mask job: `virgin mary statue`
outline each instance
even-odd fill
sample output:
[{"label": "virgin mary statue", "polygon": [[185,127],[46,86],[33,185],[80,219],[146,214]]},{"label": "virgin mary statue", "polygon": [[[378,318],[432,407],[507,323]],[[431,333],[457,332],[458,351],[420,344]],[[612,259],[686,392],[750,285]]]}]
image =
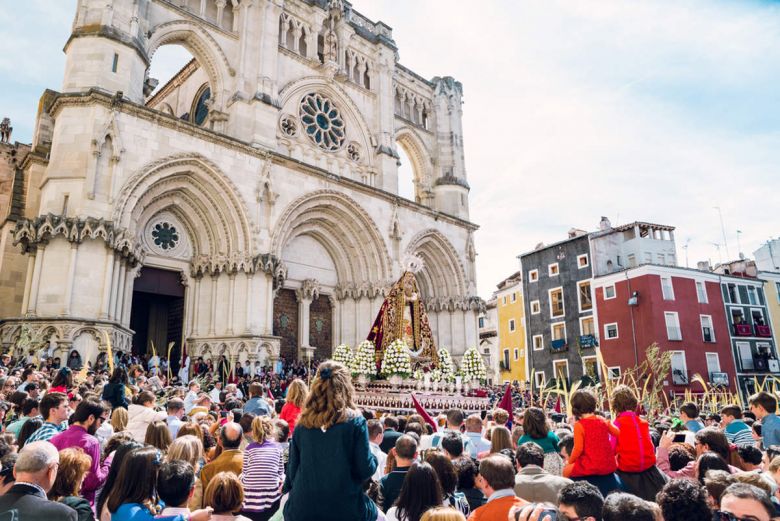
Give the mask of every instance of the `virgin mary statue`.
[{"label": "virgin mary statue", "polygon": [[368,336],[367,340],[372,341],[376,347],[376,359],[377,365],[381,364],[386,348],[396,339],[402,339],[408,347],[413,369],[431,370],[439,364],[437,350],[432,336],[428,317],[423,304],[420,300],[416,279],[412,271],[405,271],[397,282],[392,286],[379,311]]}]

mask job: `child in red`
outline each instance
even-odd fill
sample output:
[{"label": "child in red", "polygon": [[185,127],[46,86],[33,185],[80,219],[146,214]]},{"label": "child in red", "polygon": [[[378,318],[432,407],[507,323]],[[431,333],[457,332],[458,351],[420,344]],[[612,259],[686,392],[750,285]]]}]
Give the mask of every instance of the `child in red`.
[{"label": "child in red", "polygon": [[571,404],[572,412],[576,420],[574,427],[574,445],[566,465],[563,470],[563,476],[576,480],[586,480],[597,486],[605,497],[609,492],[621,488],[620,484],[614,474],[617,468],[614,450],[610,441],[609,435],[618,436],[620,430],[605,419],[595,415],[597,400],[594,394],[588,390],[576,390],[571,397]]},{"label": "child in red", "polygon": [[638,401],[633,391],[625,385],[619,385],[612,392],[612,403],[616,416],[614,423],[619,430],[616,449],[617,455],[617,473],[624,487],[627,491],[648,501],[655,501],[656,495],[665,484],[667,480],[656,466],[655,448],[650,437],[648,422],[635,414],[638,407]]}]

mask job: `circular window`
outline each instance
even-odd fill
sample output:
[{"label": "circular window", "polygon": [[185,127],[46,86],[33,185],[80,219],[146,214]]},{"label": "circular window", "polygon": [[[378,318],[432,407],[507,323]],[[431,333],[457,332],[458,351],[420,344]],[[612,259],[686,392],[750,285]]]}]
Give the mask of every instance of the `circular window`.
[{"label": "circular window", "polygon": [[174,226],[167,222],[163,222],[155,225],[151,233],[154,244],[164,250],[168,250],[175,247],[179,240],[179,236],[178,232]]},{"label": "circular window", "polygon": [[300,110],[301,122],[306,134],[321,148],[328,151],[338,150],[343,144],[345,137],[345,124],[339,111],[328,98],[316,93],[312,93],[305,96],[301,103]]}]

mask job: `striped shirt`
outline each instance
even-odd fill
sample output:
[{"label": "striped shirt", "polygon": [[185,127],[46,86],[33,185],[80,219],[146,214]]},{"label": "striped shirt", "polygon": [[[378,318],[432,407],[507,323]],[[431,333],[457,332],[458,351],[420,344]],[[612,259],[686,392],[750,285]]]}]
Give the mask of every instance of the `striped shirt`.
[{"label": "striped shirt", "polygon": [[739,446],[755,446],[755,441],[752,436],[752,431],[750,427],[741,420],[735,419],[728,425],[726,427],[724,431],[726,437],[729,443]]},{"label": "striped shirt", "polygon": [[47,422],[45,422],[42,426],[35,431],[27,440],[26,443],[37,441],[48,441],[56,435],[64,431],[67,427],[67,421],[59,425]]},{"label": "striped shirt", "polygon": [[241,477],[245,498],[242,510],[250,512],[262,512],[268,510],[281,496],[281,486],[284,481],[283,449],[281,445],[267,440],[263,444],[253,443],[249,444],[244,451],[243,464],[243,471]]}]

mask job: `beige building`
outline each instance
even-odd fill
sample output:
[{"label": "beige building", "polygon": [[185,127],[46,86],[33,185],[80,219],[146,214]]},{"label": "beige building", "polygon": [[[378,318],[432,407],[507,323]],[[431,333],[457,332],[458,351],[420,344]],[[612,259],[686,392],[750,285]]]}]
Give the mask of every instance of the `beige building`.
[{"label": "beige building", "polygon": [[[343,342],[354,346],[366,336],[387,288],[401,273],[404,256],[417,253],[426,263],[417,279],[438,345],[451,349],[456,357],[478,341],[477,317],[482,301],[476,296],[474,226],[469,220],[462,126],[462,86],[450,77],[427,79],[401,65],[390,26],[368,19],[340,0],[137,0],[130,2],[79,0],[71,37],[65,42],[66,68],[61,90],[43,93],[31,150],[20,166],[26,188],[22,216],[3,225],[0,282],[0,340],[4,349],[16,344],[24,324],[35,345],[46,345],[59,357],[74,349],[90,360],[112,340],[113,349],[145,353],[153,341],[157,347],[186,342],[190,353],[214,357],[225,354],[239,360],[329,355],[333,346]],[[150,97],[156,82],[147,75],[157,50],[173,43],[187,48],[195,59]],[[407,153],[414,171],[415,201],[398,197],[398,147]]]}]

